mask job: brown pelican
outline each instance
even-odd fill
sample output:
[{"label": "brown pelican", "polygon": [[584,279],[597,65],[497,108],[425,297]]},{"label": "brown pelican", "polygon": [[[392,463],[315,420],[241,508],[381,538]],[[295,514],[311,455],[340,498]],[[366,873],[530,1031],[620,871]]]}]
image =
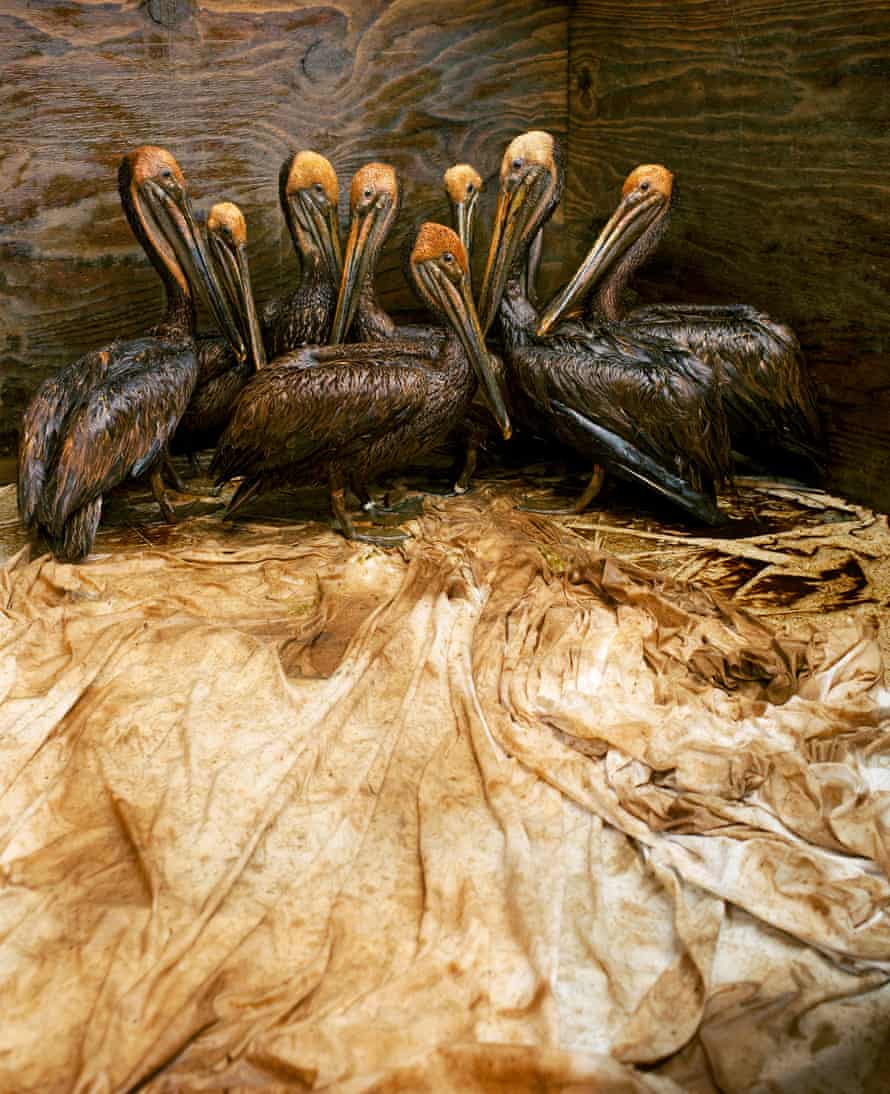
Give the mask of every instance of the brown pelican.
[{"label": "brown pelican", "polygon": [[468,255],[472,255],[472,247],[478,199],[483,187],[483,181],[478,172],[469,164],[456,164],[446,170],[443,177],[444,187],[450,203],[453,225]]},{"label": "brown pelican", "polygon": [[[624,317],[624,329],[655,334],[688,348],[711,367],[723,373],[723,401],[734,449],[759,463],[788,466],[807,477],[820,470],[821,432],[815,397],[794,331],[749,306],[658,305],[636,309]],[[668,226],[673,186],[673,174],[660,165],[638,166],[624,182],[621,201],[569,283],[554,297],[541,318],[537,333],[547,335],[560,319],[588,297],[587,319],[595,325],[619,320],[621,294],[633,272],[655,251]]]},{"label": "brown pelican", "polygon": [[[330,328],[339,287],[341,257],[338,220],[339,185],[333,167],[325,157],[305,149],[289,156],[279,171],[279,193],[281,208],[303,272],[297,289],[267,303],[261,312],[262,347],[270,358],[300,346],[325,342]],[[227,421],[236,395],[259,366],[257,352],[252,347],[249,359],[238,361],[225,337],[214,336],[198,338],[199,376],[192,399],[173,440],[173,449],[194,455],[199,449],[215,445]],[[223,243],[225,226],[233,227],[225,217],[219,224],[219,242]],[[241,244],[239,261],[246,262],[245,246]]]},{"label": "brown pelican", "polygon": [[[240,362],[230,347],[227,354],[232,364],[196,386],[173,440],[186,436],[192,451],[202,447],[215,445],[230,416],[237,395],[256,370],[264,366],[266,361],[262,335],[252,297],[249,306],[241,311],[240,292],[252,293],[246,253],[247,235],[245,220],[239,208],[232,203],[224,202],[213,206],[207,219],[207,230],[214,273],[240,329],[241,341],[247,346],[248,356]],[[201,345],[210,339],[199,340],[199,360]]]},{"label": "brown pelican", "polygon": [[[472,258],[472,244],[479,198],[483,188],[483,181],[479,173],[470,164],[455,164],[445,171],[443,181],[451,210],[452,226],[459,236],[469,257]],[[462,454],[459,466],[455,470],[453,490],[445,493],[463,494],[467,492],[476,467],[480,447],[484,448],[497,440],[491,414],[478,394],[468,411],[467,419],[457,427],[455,438],[456,447]],[[503,363],[492,354],[491,363],[502,386],[504,382]]]},{"label": "brown pelican", "polygon": [[379,306],[373,286],[373,276],[380,251],[396,219],[399,205],[399,189],[395,169],[387,164],[372,162],[359,169],[353,178],[350,190],[350,229],[343,257],[343,267],[335,314],[329,337],[330,345],[341,344],[352,326],[355,342],[373,342],[394,337],[397,329],[390,316]]},{"label": "brown pelican", "polygon": [[345,536],[390,545],[394,537],[357,536],[345,506],[345,492],[348,485],[364,505],[369,503],[368,484],[382,472],[407,466],[446,436],[463,417],[480,380],[504,436],[509,436],[510,424],[482,337],[471,296],[467,255],[454,231],[429,222],[421,227],[410,258],[410,270],[419,295],[448,326],[447,336],[422,350],[417,343],[391,339],[372,344],[336,345],[315,351],[311,367],[294,367],[292,355],[277,359],[257,374],[243,390],[216,453],[212,467],[220,481],[243,475],[243,481],[229,505],[230,516],[258,491],[282,483],[328,485],[333,513]]},{"label": "brown pelican", "polygon": [[333,167],[326,158],[312,151],[295,152],[282,166],[279,178],[281,207],[303,272],[297,291],[265,304],[262,310],[262,326],[267,356],[270,360],[299,346],[325,343],[328,337],[335,310],[342,265],[338,218],[339,184]]},{"label": "brown pelican", "polygon": [[43,529],[57,557],[77,562],[89,553],[101,516],[103,494],[126,479],[147,474],[165,519],[175,519],[159,474],[169,440],[187,404],[198,376],[193,286],[200,286],[237,352],[243,356],[245,349],[208,266],[203,244],[194,221],[183,175],[172,154],[161,148],[143,145],[124,157],[117,175],[121,201],[130,226],[164,283],[167,299],[166,314],[146,337],[114,342],[77,360],[41,386],[24,415],[19,454],[19,507],[23,523]]},{"label": "brown pelican", "polygon": [[729,450],[717,385],[711,371],[689,351],[661,339],[632,332],[614,333],[607,328],[556,338],[539,338],[535,332],[539,317],[525,294],[521,272],[533,240],[558,203],[562,182],[555,142],[548,132],[532,131],[513,140],[503,156],[495,221],[479,302],[480,319],[484,331],[499,312],[503,337],[512,415],[529,430],[548,434],[592,461],[591,480],[574,508],[583,509],[598,492],[604,466],[627,480],[643,483],[703,521],[719,524],[722,518],[713,500],[715,487],[728,474]]}]

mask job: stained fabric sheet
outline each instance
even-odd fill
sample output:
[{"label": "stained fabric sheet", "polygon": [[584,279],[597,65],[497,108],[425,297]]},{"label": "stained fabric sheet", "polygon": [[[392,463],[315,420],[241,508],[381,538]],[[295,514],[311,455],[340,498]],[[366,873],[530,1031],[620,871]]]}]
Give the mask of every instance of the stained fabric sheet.
[{"label": "stained fabric sheet", "polygon": [[[858,574],[876,576],[890,543],[885,520],[842,507],[826,517],[818,500],[798,504],[783,531],[721,542],[595,515],[571,526],[517,511],[503,483],[464,499],[430,503],[403,550],[348,544],[318,524],[245,523],[237,534],[202,513],[170,532],[155,523],[107,528],[88,563],[72,567],[20,550],[0,573],[0,1090],[13,1091],[753,1091],[883,1091],[890,1053],[890,708],[883,682],[881,595],[851,595]],[[799,611],[782,615],[792,588]]]}]

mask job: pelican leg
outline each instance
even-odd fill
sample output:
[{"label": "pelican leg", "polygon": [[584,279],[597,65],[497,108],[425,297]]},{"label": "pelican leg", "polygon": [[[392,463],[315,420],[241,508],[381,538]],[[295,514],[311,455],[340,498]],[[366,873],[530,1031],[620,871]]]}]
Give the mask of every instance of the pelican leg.
[{"label": "pelican leg", "polygon": [[376,523],[392,523],[385,519],[391,515],[405,516],[403,515],[418,516],[422,515],[423,510],[422,497],[408,498],[394,504],[390,503],[390,493],[384,495],[384,504],[380,505],[372,499],[366,485],[350,475],[350,487],[352,491],[359,500],[362,507]]},{"label": "pelican leg", "polygon": [[179,493],[187,493],[187,489],[182,479],[176,470],[168,453],[165,452],[162,461],[163,471],[173,489]]},{"label": "pelican leg", "polygon": [[587,507],[600,493],[605,477],[605,468],[600,465],[595,464],[589,481],[585,489],[576,501],[573,508],[576,513],[582,513]]},{"label": "pelican leg", "polygon": [[358,500],[362,508],[366,511],[370,511],[374,509],[376,504],[372,498],[365,483],[354,476],[350,475],[350,488]]},{"label": "pelican leg", "polygon": [[469,437],[462,468],[454,484],[454,493],[458,495],[467,493],[470,489],[471,480],[476,468],[478,456],[478,441],[474,436]]},{"label": "pelican leg", "polygon": [[346,539],[386,547],[396,546],[412,537],[407,532],[399,532],[389,536],[375,536],[357,533],[347,511],[345,501],[345,489],[343,485],[331,481],[330,498],[332,512],[340,530]]},{"label": "pelican leg", "polygon": [[516,507],[523,511],[547,515],[576,515],[584,511],[593,499],[598,496],[605,478],[605,467],[595,464],[590,478],[583,492],[571,506],[559,508],[551,508],[535,507],[524,502]]},{"label": "pelican leg", "polygon": [[167,498],[161,472],[163,460],[155,465],[150,474],[150,483],[153,495],[158,505],[165,520],[169,523],[176,523],[176,516],[175,511]]}]

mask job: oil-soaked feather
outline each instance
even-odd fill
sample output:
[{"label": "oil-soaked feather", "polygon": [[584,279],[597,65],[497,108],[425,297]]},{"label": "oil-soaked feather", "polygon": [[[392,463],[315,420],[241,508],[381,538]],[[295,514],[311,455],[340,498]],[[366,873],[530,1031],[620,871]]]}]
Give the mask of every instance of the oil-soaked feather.
[{"label": "oil-soaked feather", "polygon": [[216,377],[230,370],[239,368],[240,364],[228,341],[220,335],[205,335],[196,339],[196,348],[198,363],[198,377],[196,385],[196,391]]},{"label": "oil-soaked feather", "polygon": [[316,367],[299,369],[273,366],[260,372],[244,389],[212,462],[212,470],[220,481],[238,474],[247,476],[326,457],[347,445],[361,446],[381,431],[395,429],[422,408],[429,386],[422,369],[406,367],[378,367],[386,359],[379,353],[359,364],[351,361],[345,351],[347,347],[331,347],[341,353]]},{"label": "oil-soaked feather", "polygon": [[796,336],[790,328],[746,305],[658,305],[634,310],[625,321],[637,331],[642,327],[692,350],[710,367],[721,369],[723,377],[723,401],[735,447],[756,458],[778,456],[783,450],[808,462],[811,470],[818,471],[822,453],[821,430],[815,396]]},{"label": "oil-soaked feather", "polygon": [[[227,342],[219,336],[208,336],[197,339],[199,370],[194,393],[171,444],[172,450],[188,452],[216,444],[230,417],[238,395],[255,371],[251,362],[239,362]],[[270,301],[262,308],[260,322],[266,356],[271,361],[299,347],[321,342],[327,337],[336,304],[336,288],[323,280],[309,279],[293,294]]]},{"label": "oil-soaked feather", "polygon": [[599,463],[606,453],[608,465],[613,473],[632,482],[639,482],[670,499],[706,523],[714,525],[722,523],[724,519],[713,500],[690,487],[689,483],[679,476],[672,473],[626,440],[557,400],[552,400],[553,412],[564,421],[563,428],[574,434],[574,446],[582,450],[586,440]]},{"label": "oil-soaked feather", "polygon": [[101,349],[89,352],[43,383],[28,406],[23,420],[19,452],[18,498],[21,519],[26,526],[32,525],[38,515],[42,495],[69,418],[83,403],[96,386],[139,367],[158,342],[156,338],[140,338],[114,342]]},{"label": "oil-soaked feather", "polygon": [[337,288],[324,277],[306,279],[293,294],[267,302],[261,311],[260,319],[267,359],[271,361],[299,346],[324,343],[328,337],[336,306]]},{"label": "oil-soaked feather", "polygon": [[40,519],[54,535],[59,536],[66,521],[76,510],[131,476],[145,472],[160,457],[186,407],[195,382],[198,365],[193,345],[154,340],[150,351],[139,362],[108,375],[69,416],[54,466],[47,480],[40,509]]},{"label": "oil-soaked feather", "polygon": [[453,333],[437,345],[394,342],[319,348],[308,365],[304,354],[297,354],[262,371],[244,388],[211,466],[219,481],[239,475],[246,477],[233,502],[247,500],[256,490],[283,483],[346,485],[361,490],[380,473],[407,465],[448,435],[464,418],[476,389],[476,377],[457,336]]},{"label": "oil-soaked feather", "polygon": [[421,364],[434,358],[438,345],[433,347],[430,343],[412,339],[406,340],[392,340],[381,342],[347,343],[331,346],[305,346],[277,359],[274,364],[274,368],[299,368],[314,367],[318,365],[365,364],[373,367],[404,364]]},{"label": "oil-soaked feather", "polygon": [[228,423],[237,400],[245,385],[255,373],[249,361],[235,364],[196,388],[172,439],[171,446],[172,451],[195,451],[201,448],[214,446]]},{"label": "oil-soaked feather", "polygon": [[60,560],[70,562],[79,562],[89,554],[100,522],[103,502],[100,495],[73,512],[65,523],[60,536],[51,539],[53,554]]},{"label": "oil-soaked feather", "polygon": [[641,362],[608,337],[559,343],[554,347],[538,345],[517,348],[510,359],[511,370],[523,396],[532,400],[539,415],[550,415],[552,400],[557,400],[629,442],[672,473],[686,477],[697,490],[722,481],[729,475],[730,451],[715,378],[689,355],[666,348],[667,359],[657,364],[645,355],[656,352],[650,342],[641,346]]}]

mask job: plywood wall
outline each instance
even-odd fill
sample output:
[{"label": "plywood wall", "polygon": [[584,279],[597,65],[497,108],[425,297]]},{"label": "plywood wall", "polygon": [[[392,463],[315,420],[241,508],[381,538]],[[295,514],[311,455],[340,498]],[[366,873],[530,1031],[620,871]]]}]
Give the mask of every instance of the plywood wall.
[{"label": "plywood wall", "polygon": [[675,172],[680,203],[659,257],[640,276],[636,287],[645,300],[748,302],[794,325],[818,382],[831,446],[830,483],[850,496],[890,510],[890,117],[890,4],[885,0],[673,0],[634,0],[578,0],[571,19],[568,248],[576,260],[617,201],[624,176],[639,162],[663,162]]},{"label": "plywood wall", "polygon": [[115,172],[121,153],[142,142],[163,144],[177,155],[199,206],[224,197],[239,202],[248,216],[252,270],[260,299],[284,289],[298,270],[277,207],[278,166],[293,147],[312,147],[331,158],[344,186],[360,164],[375,157],[395,164],[404,187],[403,215],[395,238],[382,259],[379,285],[389,308],[414,304],[401,271],[401,239],[422,217],[448,217],[440,176],[449,164],[467,159],[493,182],[506,141],[527,127],[547,127],[564,137],[567,126],[568,5],[524,0],[340,0],[311,3],[259,0],[152,0],[143,2],[6,0],[0,7],[0,442],[0,451],[11,451],[22,409],[40,380],[91,347],[146,328],[158,314],[162,296],[120,212]]},{"label": "plywood wall", "polygon": [[560,4],[514,0],[344,0],[313,4],[280,0],[148,0],[61,2],[5,0],[0,12],[0,453],[12,451],[21,410],[41,379],[89,348],[145,328],[161,307],[158,286],[119,212],[115,167],[125,149],[149,141],[166,145],[179,157],[199,206],[225,196],[242,204],[248,216],[252,267],[260,299],[285,288],[297,271],[277,208],[277,167],[293,147],[314,147],[331,157],[343,182],[369,157],[394,162],[404,182],[404,217],[382,263],[379,283],[389,308],[414,306],[401,272],[402,237],[423,216],[447,216],[439,178],[449,163],[468,158],[488,178],[488,212],[505,141],[527,127],[549,128],[567,144],[568,184],[564,207],[548,232],[545,280],[551,287],[566,275],[613,207],[624,175],[638,162],[665,162],[678,178],[679,207],[661,252],[636,284],[645,300],[746,301],[795,325],[819,385],[831,446],[831,485],[890,510],[890,202],[890,0],[634,0],[583,0]]}]

